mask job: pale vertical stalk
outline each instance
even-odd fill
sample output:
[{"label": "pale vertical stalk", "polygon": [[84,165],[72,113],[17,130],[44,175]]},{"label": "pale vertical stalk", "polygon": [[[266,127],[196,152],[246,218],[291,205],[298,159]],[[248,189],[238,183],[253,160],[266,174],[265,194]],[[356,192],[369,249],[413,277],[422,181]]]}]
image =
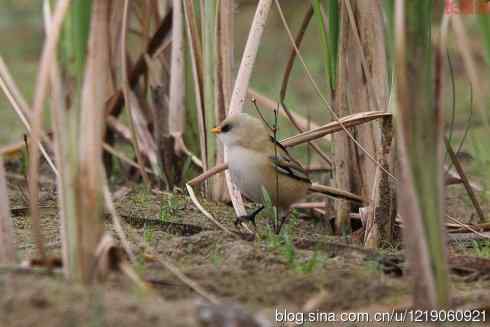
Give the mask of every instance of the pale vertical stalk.
[{"label": "pale vertical stalk", "polygon": [[[232,72],[234,49],[234,13],[233,15],[234,0],[225,1],[221,0],[219,4],[217,38],[218,50],[217,73],[217,92],[216,97],[218,101],[215,110],[216,121],[219,122],[225,119],[228,109],[227,105],[230,103],[233,83],[233,76]],[[227,191],[225,178],[222,174],[214,176],[215,182],[213,186],[213,198],[225,201],[229,198]],[[220,165],[224,163],[224,148],[222,144],[218,143],[216,149],[216,166]]]},{"label": "pale vertical stalk", "polygon": [[9,200],[8,195],[7,184],[3,162],[2,158],[0,156],[0,264],[11,264],[15,263],[16,259],[15,242],[15,234],[13,226],[13,222],[10,215]]},{"label": "pale vertical stalk", "polygon": [[30,214],[31,213],[33,235],[42,261],[44,261],[46,257],[40,223],[40,214],[38,205],[39,193],[39,143],[41,136],[42,115],[45,99],[48,89],[48,83],[51,67],[52,59],[56,54],[56,48],[60,34],[63,20],[70,4],[70,0],[61,0],[58,4],[55,10],[52,23],[43,49],[38,76],[32,111],[32,124],[31,145],[29,149],[29,158],[30,162],[29,171]]},{"label": "pale vertical stalk", "polygon": [[[346,44],[346,54],[340,58],[339,70],[344,69],[348,78],[347,84],[348,88],[346,97],[352,113],[366,111],[366,104],[369,110],[387,111],[388,98],[388,73],[382,7],[380,1],[374,1],[370,3],[347,0],[342,1],[343,26],[341,42]],[[360,144],[369,152],[374,154],[378,163],[373,162],[359,152],[354,145],[350,154],[352,159],[352,192],[361,194],[366,201],[369,199],[369,212],[365,243],[372,248],[391,243],[392,233],[392,225],[394,217],[391,213],[391,200],[393,196],[387,175],[381,172],[380,165],[388,169],[388,161],[391,142],[391,125],[386,119],[358,126],[356,135]],[[386,128],[382,137],[382,126]]]},{"label": "pale vertical stalk", "polygon": [[229,115],[240,113],[246,100],[246,97],[251,76],[260,44],[261,42],[264,29],[273,0],[261,0],[258,4],[249,33],[245,48],[242,57],[236,80],[234,86],[229,108]]},{"label": "pale vertical stalk", "polygon": [[[57,185],[57,197],[59,209],[60,223],[60,229],[62,248],[63,268],[66,279],[70,277],[70,271],[69,267],[75,267],[74,262],[69,263],[69,260],[74,259],[69,256],[69,245],[74,246],[75,243],[69,243],[69,239],[76,240],[76,234],[73,230],[72,236],[68,236],[67,229],[67,219],[72,219],[73,222],[71,226],[75,226],[74,220],[76,215],[75,196],[74,188],[69,186],[74,184],[74,172],[78,164],[76,160],[72,160],[72,165],[67,164],[70,153],[76,153],[76,144],[69,145],[75,139],[70,137],[67,131],[70,130],[65,124],[67,124],[63,92],[63,84],[59,72],[59,68],[56,58],[54,56],[50,74],[51,88],[51,118],[53,133],[54,150],[57,166],[59,172],[56,177]],[[44,14],[45,30],[48,34],[48,28],[51,24],[51,13],[49,0],[44,0]],[[77,114],[75,110],[71,110],[71,114]]]},{"label": "pale vertical stalk", "polygon": [[[239,69],[231,97],[228,115],[236,114],[242,112],[243,106],[246,100],[249,83],[264,30],[273,0],[260,0],[257,7],[242,57]],[[229,171],[226,171],[225,174],[228,187],[234,208],[237,215],[241,216],[246,214],[241,195],[236,186],[232,181]],[[224,152],[225,162],[227,157],[227,150],[225,147]]]},{"label": "pale vertical stalk", "polygon": [[[441,106],[442,56],[440,47],[436,53],[436,73],[434,77],[432,59],[431,25],[433,18],[433,0],[418,0],[400,1],[396,1],[396,39],[395,39],[398,112],[397,117],[397,129],[400,147],[400,179],[398,197],[399,212],[403,220],[405,248],[414,280],[414,306],[422,308],[439,308],[447,306],[449,301],[449,283],[445,243],[446,237],[441,218],[443,214],[442,205],[443,199],[442,154],[443,115]],[[417,67],[416,71],[410,67]]]},{"label": "pale vertical stalk", "polygon": [[[349,87],[351,78],[349,69],[351,67],[348,57],[353,55],[351,48],[350,50],[352,36],[352,32],[349,23],[346,6],[343,1],[340,10],[340,37],[339,58],[335,89],[335,109],[337,116],[342,117],[346,116],[350,114],[350,105],[348,97],[351,91]],[[349,136],[343,133],[334,134],[335,154],[334,152],[335,170],[335,177],[336,187],[342,189],[350,191],[354,188],[352,183],[354,167],[352,160],[351,146],[349,140]],[[337,199],[335,203],[336,214],[335,221],[337,235],[350,234],[351,230],[350,221],[351,203],[342,199]]]},{"label": "pale vertical stalk", "polygon": [[76,178],[78,193],[77,214],[77,231],[79,239],[77,241],[78,268],[72,275],[77,279],[87,283],[91,280],[96,250],[104,232],[103,217],[104,201],[103,186],[104,174],[102,170],[102,158],[105,115],[104,110],[110,87],[109,56],[106,49],[109,42],[108,31],[110,1],[98,1],[93,2],[91,23],[85,77],[81,95],[81,119],[79,157],[79,170]]},{"label": "pale vertical stalk", "polygon": [[184,41],[184,36],[183,29],[184,17],[182,7],[182,0],[173,0],[173,10],[172,41],[171,58],[169,104],[169,123],[170,133],[177,144],[183,144],[183,135],[185,120],[185,108],[184,104],[185,88],[185,79]]}]

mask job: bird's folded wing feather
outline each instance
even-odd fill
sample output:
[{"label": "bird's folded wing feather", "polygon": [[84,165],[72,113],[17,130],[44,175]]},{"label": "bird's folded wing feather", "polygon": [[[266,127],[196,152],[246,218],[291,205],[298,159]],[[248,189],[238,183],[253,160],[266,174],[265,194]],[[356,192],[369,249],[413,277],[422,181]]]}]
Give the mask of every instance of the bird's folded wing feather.
[{"label": "bird's folded wing feather", "polygon": [[311,183],[310,179],[304,169],[299,165],[286,156],[280,154],[269,157],[272,163],[275,170],[279,173],[295,179],[303,181],[307,183]]}]

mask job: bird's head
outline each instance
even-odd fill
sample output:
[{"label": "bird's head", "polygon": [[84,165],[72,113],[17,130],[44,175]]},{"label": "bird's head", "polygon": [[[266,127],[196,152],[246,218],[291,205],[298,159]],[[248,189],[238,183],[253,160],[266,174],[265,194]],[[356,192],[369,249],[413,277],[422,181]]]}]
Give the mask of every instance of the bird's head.
[{"label": "bird's head", "polygon": [[211,130],[225,146],[229,147],[238,146],[258,150],[270,143],[269,139],[270,137],[266,128],[262,122],[256,118],[244,113],[230,115],[216,127]]}]

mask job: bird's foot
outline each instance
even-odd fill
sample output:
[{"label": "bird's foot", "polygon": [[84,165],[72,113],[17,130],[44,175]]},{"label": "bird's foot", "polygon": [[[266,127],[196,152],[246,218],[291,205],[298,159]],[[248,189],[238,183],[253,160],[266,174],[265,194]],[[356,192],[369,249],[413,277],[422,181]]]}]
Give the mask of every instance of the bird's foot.
[{"label": "bird's foot", "polygon": [[258,213],[259,213],[266,207],[262,206],[260,207],[249,214],[241,216],[238,216],[235,221],[235,226],[237,226],[241,224],[243,222],[251,222],[255,228],[256,226],[256,224],[255,219]]}]

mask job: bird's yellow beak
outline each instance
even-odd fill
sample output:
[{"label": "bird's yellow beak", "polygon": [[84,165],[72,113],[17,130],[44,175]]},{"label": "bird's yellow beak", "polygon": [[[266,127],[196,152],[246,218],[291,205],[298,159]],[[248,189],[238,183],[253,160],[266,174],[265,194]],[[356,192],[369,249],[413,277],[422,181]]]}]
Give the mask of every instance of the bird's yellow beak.
[{"label": "bird's yellow beak", "polygon": [[215,134],[217,134],[221,133],[221,128],[219,127],[215,127],[211,129],[211,132]]}]

